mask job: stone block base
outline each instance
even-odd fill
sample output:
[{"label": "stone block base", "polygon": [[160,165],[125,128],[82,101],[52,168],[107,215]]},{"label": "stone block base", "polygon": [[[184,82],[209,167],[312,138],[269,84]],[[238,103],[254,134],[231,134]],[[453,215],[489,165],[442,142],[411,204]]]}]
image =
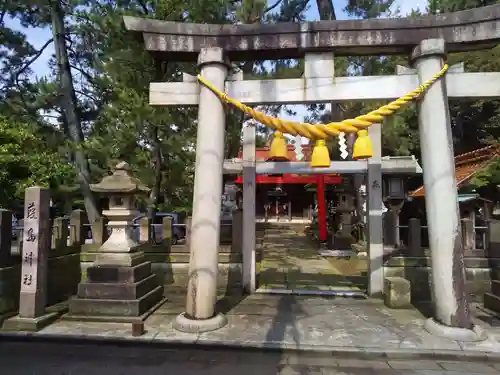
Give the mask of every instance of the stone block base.
[{"label": "stone block base", "polygon": [[[69,303],[69,313],[62,318],[67,319],[92,321],[123,321],[136,322],[144,319],[164,302],[164,287],[158,284],[157,276],[151,272],[151,262],[146,262],[143,253],[134,254],[119,254],[123,258],[116,265],[108,264],[102,265],[97,262],[87,269],[87,279],[79,284],[77,296],[73,297]],[[127,261],[127,255],[132,261]]]},{"label": "stone block base", "polygon": [[10,311],[12,312],[8,312],[1,314],[0,315],[0,327],[2,327],[4,321],[17,315],[17,311]]},{"label": "stone block base", "polygon": [[197,333],[197,334],[214,331],[223,327],[228,323],[227,317],[221,313],[216,314],[214,317],[207,319],[193,319],[188,317],[185,312],[177,316],[173,323],[173,328],[179,331],[187,333]]},{"label": "stone block base", "polygon": [[411,288],[410,281],[401,277],[384,277],[384,301],[387,306],[391,308],[396,308],[400,309],[411,308]]},{"label": "stone block base", "polygon": [[500,298],[499,296],[492,293],[485,293],[484,296],[484,307],[497,313],[500,313]]},{"label": "stone block base", "polygon": [[137,282],[125,283],[111,283],[81,282],[78,286],[78,290],[77,297],[81,299],[103,299],[138,300],[149,292],[158,287],[156,276],[153,274],[150,275]]},{"label": "stone block base", "polygon": [[99,310],[98,314],[90,315],[82,314],[68,313],[62,316],[60,320],[73,321],[100,322],[125,323],[142,323],[152,314],[165,303],[167,302],[167,298],[161,297],[158,303],[152,306],[148,309],[142,314],[137,316],[129,316],[123,315],[119,316],[115,315],[106,315],[106,309],[102,309],[95,305]]},{"label": "stone block base", "polygon": [[151,262],[145,261],[137,265],[130,267],[102,266],[97,267],[93,266],[88,267],[86,270],[87,279],[92,282],[99,283],[133,283],[146,277],[151,274]]},{"label": "stone block base", "polygon": [[137,317],[142,315],[158,303],[163,297],[163,286],[157,286],[156,288],[150,291],[145,295],[137,299],[90,299],[77,297],[73,297],[70,301],[69,310],[69,315],[101,315],[112,316]]},{"label": "stone block base", "polygon": [[2,328],[2,330],[7,331],[26,331],[35,332],[40,330],[44,328],[52,323],[59,318],[59,313],[51,312],[36,318],[30,318],[22,317],[18,315],[4,321]]}]

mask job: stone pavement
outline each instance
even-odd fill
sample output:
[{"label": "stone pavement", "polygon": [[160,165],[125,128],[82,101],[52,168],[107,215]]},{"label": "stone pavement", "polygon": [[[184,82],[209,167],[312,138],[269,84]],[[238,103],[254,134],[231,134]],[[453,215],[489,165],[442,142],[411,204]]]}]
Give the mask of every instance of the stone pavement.
[{"label": "stone pavement", "polygon": [[309,291],[332,291],[363,292],[360,288],[335,265],[319,254],[319,246],[306,234],[297,232],[292,228],[271,228],[266,229],[258,250],[262,253],[262,259],[258,268],[257,279],[260,290],[271,289],[279,289]]},{"label": "stone pavement", "polygon": [[[131,337],[131,324],[59,321],[34,334],[20,333],[13,335],[29,336],[34,335],[43,338],[66,338],[122,341],[166,345],[199,345],[240,348],[263,348],[322,353],[361,358],[411,358],[418,357],[455,359],[466,358],[484,361],[488,359],[500,361],[500,320],[473,305],[474,321],[484,327],[489,334],[488,340],[476,343],[464,343],[432,336],[423,329],[425,318],[418,310],[391,310],[384,306],[381,301],[284,295],[252,295],[241,301],[230,299],[221,300],[218,309],[227,313],[229,322],[227,326],[217,331],[200,334],[181,333],[172,329],[172,321],[179,312],[183,311],[184,295],[173,298],[154,313],[146,322],[147,333],[140,337]],[[1,333],[3,341],[11,334]]]},{"label": "stone pavement", "polygon": [[136,375],[140,374],[151,375],[256,375],[438,375],[500,375],[500,366],[494,363],[460,362],[445,360],[362,360],[343,358],[293,355],[273,352],[235,352],[220,350],[163,349],[151,345],[139,347],[95,344],[80,344],[68,345],[49,343],[0,342],[0,362],[8,375]]}]

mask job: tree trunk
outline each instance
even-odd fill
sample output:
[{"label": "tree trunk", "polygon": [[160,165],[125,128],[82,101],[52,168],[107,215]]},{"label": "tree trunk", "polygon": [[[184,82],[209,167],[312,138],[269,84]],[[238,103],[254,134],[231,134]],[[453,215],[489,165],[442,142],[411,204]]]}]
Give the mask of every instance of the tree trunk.
[{"label": "tree trunk", "polygon": [[334,6],[332,0],[316,0],[319,16],[320,14],[320,20],[336,20],[336,18]]},{"label": "tree trunk", "polygon": [[[162,166],[161,145],[158,134],[158,127],[154,125],[153,134],[153,141],[154,143],[153,148],[154,178],[154,182],[153,187],[150,194],[150,203],[148,207],[148,217],[151,223],[154,223],[154,219],[158,210],[159,203],[162,178]],[[153,240],[156,240],[155,235],[156,231],[151,229],[150,233]]]},{"label": "tree trunk", "polygon": [[[162,161],[161,142],[159,138],[159,129],[157,124],[149,124],[153,126],[152,133],[153,148],[152,153],[152,160],[154,164],[154,183],[150,195],[150,203],[148,209],[148,217],[153,224],[159,205],[162,176]],[[161,62],[155,60],[155,81],[158,82],[163,80],[163,67]],[[153,228],[150,233],[153,240],[156,240],[155,236],[156,232]]]},{"label": "tree trunk", "polygon": [[83,143],[84,139],[80,121],[77,112],[77,100],[74,88],[71,70],[69,62],[65,37],[64,12],[59,0],[49,0],[51,11],[52,29],[57,66],[57,70],[60,88],[60,102],[67,124],[69,136],[75,148],[73,151],[75,164],[78,172],[78,180],[80,184],[88,219],[91,224],[95,222],[100,215],[96,201],[90,189],[90,171],[89,164],[81,147]]}]

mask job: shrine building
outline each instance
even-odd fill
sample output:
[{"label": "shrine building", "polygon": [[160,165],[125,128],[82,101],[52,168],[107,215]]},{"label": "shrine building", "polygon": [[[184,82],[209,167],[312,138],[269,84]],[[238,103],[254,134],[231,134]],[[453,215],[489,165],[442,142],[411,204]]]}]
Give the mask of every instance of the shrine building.
[{"label": "shrine building", "polygon": [[[256,221],[305,222],[311,221],[313,211],[316,205],[321,206],[325,199],[326,185],[339,185],[342,181],[342,177],[338,175],[324,175],[320,174],[312,175],[282,174],[280,175],[256,175]],[[303,159],[298,159],[293,145],[287,145],[287,158],[279,161],[290,162],[307,162],[311,160],[312,148],[308,145],[302,145]],[[271,161],[269,146],[256,148],[256,162]],[[234,183],[240,186],[243,182],[242,176],[238,175]],[[237,158],[242,159],[241,150]],[[321,224],[323,218],[317,218]],[[321,202],[318,201],[318,196]]]}]

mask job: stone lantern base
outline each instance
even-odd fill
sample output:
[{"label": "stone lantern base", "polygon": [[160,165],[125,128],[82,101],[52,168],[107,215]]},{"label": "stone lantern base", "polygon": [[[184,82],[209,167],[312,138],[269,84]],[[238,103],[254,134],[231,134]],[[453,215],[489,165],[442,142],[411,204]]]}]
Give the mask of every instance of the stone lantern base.
[{"label": "stone lantern base", "polygon": [[159,284],[155,274],[151,271],[151,262],[145,260],[143,252],[134,252],[130,253],[107,253],[99,254],[94,265],[87,269],[87,279],[79,284],[77,295],[70,300],[68,313],[62,319],[93,321],[118,322],[136,322],[143,321],[167,300],[163,296],[164,287]]}]

